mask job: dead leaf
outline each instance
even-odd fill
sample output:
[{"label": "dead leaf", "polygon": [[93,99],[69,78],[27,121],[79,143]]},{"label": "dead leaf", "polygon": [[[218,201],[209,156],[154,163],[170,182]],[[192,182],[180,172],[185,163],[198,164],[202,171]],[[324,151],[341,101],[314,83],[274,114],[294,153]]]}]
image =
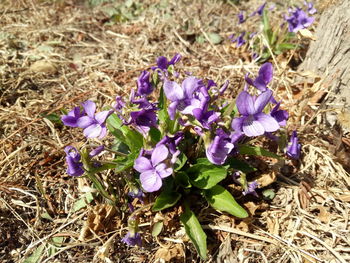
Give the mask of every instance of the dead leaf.
[{"label": "dead leaf", "polygon": [[245,204],[244,202],[244,207],[246,207],[250,213],[251,215],[255,215],[256,210],[264,210],[268,208],[268,204],[264,202],[257,204],[254,202],[246,202]]},{"label": "dead leaf", "polygon": [[314,210],[319,210],[318,215],[317,215],[321,222],[325,223],[329,223],[331,216],[331,215],[327,210],[325,207],[321,206],[318,206],[314,207]]},{"label": "dead leaf", "polygon": [[257,179],[258,185],[259,183],[259,188],[262,188],[267,186],[275,182],[277,177],[276,178],[276,174],[273,170],[271,173],[264,174],[260,175],[261,176]]},{"label": "dead leaf", "polygon": [[278,236],[279,234],[280,225],[278,219],[279,218],[275,218],[267,217],[267,222],[268,232],[270,233]]},{"label": "dead leaf", "polygon": [[35,73],[53,74],[57,73],[57,68],[50,62],[42,60],[40,60],[35,62],[30,66],[29,71]]},{"label": "dead leaf", "polygon": [[301,36],[315,41],[316,39],[316,38],[312,33],[312,32],[307,29],[302,29],[297,32],[301,35]]},{"label": "dead leaf", "polygon": [[115,222],[113,222],[113,219],[116,213],[117,212],[115,207],[111,205],[105,204],[101,205],[97,205],[91,208],[88,215],[87,219],[81,231],[79,238],[80,241],[83,241],[87,239],[94,233],[98,234],[98,233],[102,231],[107,232],[115,229],[116,227]]},{"label": "dead leaf", "polygon": [[168,248],[161,247],[156,251],[155,256],[156,262],[163,262],[160,260],[164,260],[165,262],[169,262],[173,259],[181,260],[184,256],[184,252],[183,248],[181,244],[177,244],[173,245]]}]

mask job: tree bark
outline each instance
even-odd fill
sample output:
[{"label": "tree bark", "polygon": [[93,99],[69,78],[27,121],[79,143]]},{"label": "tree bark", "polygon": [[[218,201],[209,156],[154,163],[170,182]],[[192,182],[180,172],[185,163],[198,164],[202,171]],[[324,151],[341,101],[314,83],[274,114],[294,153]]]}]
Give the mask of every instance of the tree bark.
[{"label": "tree bark", "polygon": [[[350,0],[344,0],[337,5],[331,7],[322,14],[316,32],[316,40],[311,43],[304,62],[299,67],[299,69],[314,72],[323,78],[324,78],[324,85],[329,85],[332,91],[329,95],[327,103],[329,108],[338,109],[345,109],[346,111],[350,111]],[[327,120],[332,126],[336,120],[336,115],[327,115]]]}]

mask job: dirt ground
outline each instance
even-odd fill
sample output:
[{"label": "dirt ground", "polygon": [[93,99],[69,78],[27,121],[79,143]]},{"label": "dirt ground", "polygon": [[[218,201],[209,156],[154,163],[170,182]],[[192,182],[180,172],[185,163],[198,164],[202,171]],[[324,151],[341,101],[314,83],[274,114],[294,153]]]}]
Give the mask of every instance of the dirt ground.
[{"label": "dirt ground", "polygon": [[[218,83],[230,80],[228,96],[232,98],[243,88],[244,76],[247,72],[256,73],[260,66],[251,61],[250,54],[245,48],[237,49],[227,38],[238,30],[237,17],[239,10],[253,10],[264,1],[252,0],[235,5],[227,1],[174,1],[158,0],[134,1],[126,10],[106,1],[65,1],[5,0],[0,2],[0,252],[0,262],[200,262],[193,246],[185,237],[175,209],[166,213],[156,215],[166,218],[168,224],[162,233],[156,238],[149,234],[154,216],[151,211],[147,211],[141,221],[140,230],[143,235],[143,246],[130,248],[120,241],[127,231],[127,216],[121,200],[121,208],[116,210],[101,199],[89,200],[90,183],[85,179],[70,178],[66,173],[64,146],[84,142],[83,133],[63,126],[57,119],[62,113],[62,109],[69,110],[89,98],[100,106],[113,104],[116,95],[128,96],[140,72],[155,64],[156,58],[162,55],[170,58],[177,52],[183,56],[179,67],[199,77],[213,79]],[[204,224],[208,236],[209,262],[350,262],[349,212],[350,208],[350,179],[348,167],[349,134],[342,134],[341,126],[331,129],[325,125],[322,113],[323,105],[320,97],[330,89],[318,76],[311,83],[304,78],[312,73],[298,71],[288,58],[291,54],[295,63],[302,60],[304,51],[277,57],[271,60],[276,70],[272,86],[290,114],[287,131],[298,130],[302,146],[302,158],[298,161],[287,161],[271,186],[277,193],[272,202],[252,201],[245,204],[252,216],[245,220],[238,220],[205,207],[201,208],[200,220]],[[218,33],[223,40],[216,44],[208,41],[208,33]],[[114,177],[110,173],[102,176]]]}]

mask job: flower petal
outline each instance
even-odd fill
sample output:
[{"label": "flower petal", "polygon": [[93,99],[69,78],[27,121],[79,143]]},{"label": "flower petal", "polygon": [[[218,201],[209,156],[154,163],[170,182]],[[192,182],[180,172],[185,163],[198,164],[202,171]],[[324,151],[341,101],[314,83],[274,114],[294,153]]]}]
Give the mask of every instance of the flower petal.
[{"label": "flower petal", "polygon": [[154,167],[161,162],[165,160],[168,156],[169,152],[166,146],[162,144],[160,145],[158,145],[153,151],[151,157],[151,162],[153,166]]},{"label": "flower petal", "polygon": [[85,137],[90,138],[95,138],[99,136],[100,136],[102,129],[102,127],[98,124],[93,124],[84,129],[84,133],[83,131]]},{"label": "flower petal", "polygon": [[91,118],[88,116],[84,116],[80,118],[77,121],[77,127],[83,128],[83,129],[91,125],[95,122],[93,118]]},{"label": "flower petal", "polygon": [[109,115],[113,112],[111,111],[103,111],[98,113],[97,113],[95,117],[96,121],[100,124],[104,123]]},{"label": "flower petal", "polygon": [[265,131],[264,127],[260,124],[261,123],[253,118],[246,118],[243,123],[243,127],[242,128],[245,135],[249,137],[258,136],[263,135]]},{"label": "flower petal", "polygon": [[87,100],[89,101],[85,101],[82,105],[83,106],[86,113],[89,117],[94,118],[95,113],[96,109],[96,105],[93,101]]},{"label": "flower petal", "polygon": [[243,115],[248,115],[253,114],[255,113],[254,102],[253,98],[248,92],[244,91],[242,91],[238,96],[236,100],[236,104],[239,112]]},{"label": "flower petal", "polygon": [[154,170],[149,170],[140,174],[140,178],[141,184],[144,190],[148,192],[154,192],[160,189],[162,185],[162,180]]},{"label": "flower petal", "polygon": [[200,84],[200,79],[195,78],[197,77],[189,76],[191,77],[187,77],[182,83],[182,87],[184,91],[185,95],[186,98],[190,98],[190,100],[193,96],[193,93],[199,88]]},{"label": "flower petal", "polygon": [[266,132],[272,132],[277,131],[280,127],[277,121],[271,116],[264,113],[259,113],[254,116],[256,119],[263,127]]},{"label": "flower petal", "polygon": [[173,169],[169,167],[169,168],[167,167],[165,163],[159,163],[161,164],[157,165],[155,169],[160,177],[163,178],[167,177],[171,175],[173,171]]},{"label": "flower petal", "polygon": [[167,80],[165,80],[163,87],[164,88],[164,92],[167,98],[172,102],[177,101],[184,99],[184,92],[180,85],[175,82]]},{"label": "flower petal", "polygon": [[236,118],[232,120],[231,127],[235,132],[242,132],[242,128],[244,120],[248,117],[238,117],[240,118]]},{"label": "flower petal", "polygon": [[170,120],[174,120],[175,119],[176,111],[176,110],[178,103],[179,102],[175,101],[171,103],[170,104],[168,107],[168,112]]},{"label": "flower petal", "polygon": [[272,96],[272,91],[268,89],[266,91],[261,93],[256,99],[254,103],[255,111],[253,114],[259,113],[262,112],[262,111],[270,100]]},{"label": "flower petal", "polygon": [[77,122],[77,118],[74,116],[65,115],[61,117],[61,119],[63,123],[65,126],[74,127],[78,127]]},{"label": "flower petal", "polygon": [[150,160],[142,156],[140,156],[135,160],[133,168],[139,172],[142,173],[149,170],[152,170],[153,168],[151,163]]}]

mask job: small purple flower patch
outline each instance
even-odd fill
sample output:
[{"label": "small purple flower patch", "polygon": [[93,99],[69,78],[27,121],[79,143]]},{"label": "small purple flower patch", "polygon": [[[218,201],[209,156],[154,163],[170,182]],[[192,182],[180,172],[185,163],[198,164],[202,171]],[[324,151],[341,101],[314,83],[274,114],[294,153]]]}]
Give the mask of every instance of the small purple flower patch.
[{"label": "small purple flower patch", "polygon": [[83,164],[81,161],[81,156],[77,150],[77,149],[72,146],[66,146],[64,150],[67,156],[66,157],[66,162],[68,166],[67,170],[67,174],[68,174],[71,176],[80,176],[84,174]]},{"label": "small purple flower patch", "polygon": [[293,131],[292,136],[291,135],[290,141],[288,145],[286,153],[287,155],[288,156],[293,159],[299,159],[300,157],[301,150],[301,146],[298,142],[297,132],[295,131]]},{"label": "small purple flower patch", "polygon": [[141,246],[142,244],[141,236],[140,233],[136,233],[133,235],[129,232],[128,232],[125,237],[122,238],[122,242],[123,242],[129,246]]}]

